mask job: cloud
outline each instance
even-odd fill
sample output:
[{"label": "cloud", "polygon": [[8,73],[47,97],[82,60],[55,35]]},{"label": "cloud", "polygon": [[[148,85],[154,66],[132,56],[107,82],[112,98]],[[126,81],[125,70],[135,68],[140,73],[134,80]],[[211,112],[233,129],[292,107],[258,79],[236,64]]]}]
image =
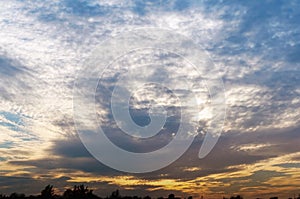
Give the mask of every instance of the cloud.
[{"label": "cloud", "polygon": [[[298,144],[299,108],[299,50],[298,1],[280,2],[177,1],[89,1],[67,1],[41,1],[27,2],[13,1],[2,3],[0,7],[0,45],[1,49],[0,64],[1,131],[3,135],[0,144],[1,158],[1,190],[13,191],[13,186],[19,186],[22,191],[29,192],[26,186],[31,184],[35,193],[42,188],[39,182],[51,183],[69,187],[71,182],[78,182],[84,178],[97,188],[100,184],[106,187],[98,189],[102,194],[105,188],[111,189],[126,185],[128,195],[135,190],[162,193],[171,190],[196,193],[199,189],[210,194],[214,191],[219,193],[240,192],[249,194],[254,190],[260,190],[263,195],[272,192],[275,185],[277,190],[287,193],[298,186],[299,170]],[[196,159],[203,137],[199,136],[188,152],[177,161],[168,167],[153,173],[132,176],[128,179],[131,183],[128,187],[121,177],[127,175],[108,168],[97,161],[89,154],[76,136],[76,130],[72,121],[72,90],[75,78],[92,50],[110,35],[141,26],[152,26],[168,28],[181,33],[192,39],[207,51],[219,72],[214,75],[223,78],[225,85],[228,110],[227,121],[224,127],[225,132],[218,144],[209,156],[202,160]],[[155,143],[129,139],[114,128],[109,128],[108,136],[119,146],[133,151],[144,152],[159,148],[169,142],[170,136],[165,137],[161,136]],[[132,109],[137,123],[144,124],[147,113],[144,104],[147,92],[139,91],[133,100]],[[167,103],[165,95],[160,98],[152,93],[148,93],[151,98]],[[15,119],[8,119],[7,115],[19,116],[23,124],[16,125]],[[157,71],[155,77],[164,77],[163,71]],[[293,178],[291,186],[285,179]],[[107,109],[99,109],[103,115]],[[100,95],[105,102],[107,96]],[[108,114],[108,121],[113,118]],[[136,184],[143,181],[143,185]],[[115,175],[120,177],[114,180]]]}]

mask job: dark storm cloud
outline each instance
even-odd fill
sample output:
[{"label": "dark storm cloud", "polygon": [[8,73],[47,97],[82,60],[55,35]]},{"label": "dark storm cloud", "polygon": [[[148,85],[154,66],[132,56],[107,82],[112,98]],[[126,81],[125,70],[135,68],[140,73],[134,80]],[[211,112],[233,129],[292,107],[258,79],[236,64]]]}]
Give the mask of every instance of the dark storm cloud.
[{"label": "dark storm cloud", "polygon": [[[200,138],[196,139],[188,151],[184,155],[171,165],[158,171],[144,174],[135,174],[136,177],[148,180],[171,179],[177,179],[183,181],[191,180],[197,177],[204,177],[213,174],[224,174],[240,170],[237,168],[229,168],[232,166],[247,164],[251,164],[270,158],[293,153],[300,151],[299,143],[300,139],[299,128],[287,128],[287,129],[259,131],[250,133],[236,133],[232,132],[222,136],[216,146],[210,154],[203,159],[198,159],[198,152],[202,142]],[[58,168],[63,169],[70,174],[74,171],[80,171],[92,173],[96,175],[115,176],[124,175],[125,173],[116,171],[100,163],[91,156],[78,138],[75,135],[73,138],[69,137],[69,139],[53,141],[53,146],[49,148],[48,152],[58,158],[45,158],[33,160],[15,161],[10,161],[10,164],[24,166],[34,166],[38,173],[54,170]],[[266,143],[270,144],[266,147],[251,151],[242,150],[242,146],[250,144],[255,145],[264,144]],[[200,170],[190,171],[185,169],[198,167]]]},{"label": "dark storm cloud", "polygon": [[70,158],[76,158],[87,157],[91,157],[90,153],[88,152],[81,142],[79,138],[75,137],[73,139],[63,140],[58,140],[54,141],[54,146],[49,149],[49,152],[53,153],[55,155],[59,155],[63,157]]},{"label": "dark storm cloud", "polygon": [[66,169],[66,171],[70,171],[71,174],[73,170],[75,171],[80,170],[78,171],[91,172],[97,174],[109,175],[120,174],[120,173],[102,164],[93,157],[89,153],[78,138],[74,136],[75,137],[63,140],[59,140],[53,141],[53,145],[48,149],[49,153],[57,157],[58,158],[54,158],[46,157],[41,159],[18,161],[10,161],[11,164],[18,165],[34,166],[38,170],[36,171],[54,170],[58,168]]},{"label": "dark storm cloud", "polygon": [[[190,180],[196,177],[202,177],[211,174],[224,173],[224,174],[240,170],[236,168],[229,168],[232,166],[257,163],[259,161],[274,157],[290,154],[300,151],[300,146],[297,144],[300,140],[300,134],[299,136],[300,127],[296,128],[289,128],[278,130],[274,129],[272,130],[260,131],[249,133],[230,133],[222,136],[217,144],[210,154],[203,159],[198,159],[197,155],[201,144],[201,140],[196,140],[188,151],[184,155],[171,165],[156,172],[153,172],[148,175],[138,174],[137,176],[142,177],[147,179],[172,178],[186,180]],[[266,144],[266,143],[270,144],[265,147],[249,151],[239,149],[243,146],[248,145],[255,145]],[[193,171],[187,171],[186,168],[193,168],[198,166],[199,170]],[[166,176],[161,177],[160,174],[167,174]]]},{"label": "dark storm cloud", "polygon": [[[146,174],[138,174],[135,176],[150,180],[169,178],[172,178],[185,180],[192,179],[196,176],[205,176],[209,174],[220,173],[225,173],[229,171],[234,171],[231,169],[225,169],[226,166],[244,163],[250,163],[261,158],[256,158],[255,160],[251,160],[248,155],[241,153],[234,153],[234,151],[227,146],[222,147],[222,141],[220,145],[210,157],[204,160],[198,160],[197,155],[199,148],[199,143],[195,144],[194,149],[188,151],[186,155],[181,157],[179,160],[167,167],[159,171]],[[58,158],[47,158],[31,160],[17,161],[10,161],[10,164],[24,166],[34,166],[38,173],[43,173],[43,171],[55,170],[57,168],[64,169],[72,174],[72,171],[81,171],[94,173],[96,175],[106,175],[104,176],[122,175],[126,173],[116,171],[102,164],[90,155],[82,144],[79,139],[74,139],[72,140],[61,140],[53,142],[53,147],[48,151]],[[201,167],[201,170],[197,172],[183,172],[184,168],[188,168],[191,167]],[[168,174],[164,176],[160,174]]]},{"label": "dark storm cloud", "polygon": [[40,194],[44,187],[48,184],[56,184],[54,185],[60,188],[65,187],[65,186],[71,184],[66,182],[69,178],[67,177],[53,178],[35,179],[29,176],[15,177],[0,176],[0,180],[1,194],[6,194],[8,195],[15,192],[18,193],[24,193],[24,192],[29,195],[30,194]]},{"label": "dark storm cloud", "polygon": [[[25,190],[29,191],[32,193],[38,193],[38,189],[37,187],[33,187],[32,186],[33,190],[28,190],[28,186],[29,188],[32,184],[36,184],[34,185],[38,186],[38,182],[35,180],[29,177],[7,177],[1,176],[0,178],[0,182],[1,192],[4,194],[9,194],[13,192],[17,192],[22,190],[22,192]],[[18,190],[16,189],[17,187],[18,189]]]},{"label": "dark storm cloud", "polygon": [[[171,178],[178,179],[183,181],[195,179],[197,177],[203,177],[207,176],[211,174],[224,174],[232,172],[239,170],[235,168],[228,168],[229,166],[233,166],[243,164],[251,164],[264,159],[269,156],[253,155],[249,154],[242,151],[237,151],[231,146],[233,139],[229,138],[231,137],[222,136],[219,140],[217,144],[210,154],[203,159],[199,159],[198,156],[199,150],[202,142],[199,140],[194,142],[189,150],[181,157],[178,160],[167,167],[160,170],[151,174],[153,175],[140,175],[146,178],[155,179],[155,175],[157,179],[162,178]],[[199,168],[199,170],[189,171],[188,168]],[[160,177],[160,174],[168,174],[164,177]]]}]

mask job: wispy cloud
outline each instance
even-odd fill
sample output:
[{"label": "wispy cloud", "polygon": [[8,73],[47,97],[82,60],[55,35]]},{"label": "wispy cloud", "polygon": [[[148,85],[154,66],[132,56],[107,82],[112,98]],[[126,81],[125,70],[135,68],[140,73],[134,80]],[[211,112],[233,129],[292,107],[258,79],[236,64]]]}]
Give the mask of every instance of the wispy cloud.
[{"label": "wispy cloud", "polygon": [[[146,190],[150,192],[165,193],[164,190],[196,194],[200,192],[209,194],[232,194],[240,192],[250,195],[253,190],[259,190],[261,195],[281,192],[285,194],[294,190],[299,184],[299,135],[299,80],[299,35],[300,29],[297,24],[299,1],[280,2],[270,1],[259,2],[195,1],[72,1],[34,1],[28,2],[16,1],[2,2],[0,8],[0,113],[1,191],[11,192],[15,184],[25,191],[28,184],[33,186],[32,192],[40,191],[40,181],[64,187],[76,182],[86,182],[96,187],[100,184],[109,190],[123,185],[127,194],[136,190]],[[72,106],[73,84],[86,59],[94,48],[111,35],[142,26],[147,26],[168,28],[189,37],[208,52],[219,72],[214,74],[224,80],[227,110],[227,120],[219,143],[209,156],[202,160],[197,160],[197,153],[203,137],[199,136],[188,152],[176,162],[166,168],[156,172],[143,175],[131,175],[115,171],[96,161],[86,150],[76,135],[73,119]],[[154,145],[121,137],[117,131],[109,133],[118,145],[129,149],[144,152],[167,143],[169,136]],[[135,95],[135,103],[131,106],[138,113],[144,114],[143,110],[146,94],[160,103],[177,104],[165,96],[159,96],[141,91]],[[136,122],[143,122],[141,117],[137,117]]]}]

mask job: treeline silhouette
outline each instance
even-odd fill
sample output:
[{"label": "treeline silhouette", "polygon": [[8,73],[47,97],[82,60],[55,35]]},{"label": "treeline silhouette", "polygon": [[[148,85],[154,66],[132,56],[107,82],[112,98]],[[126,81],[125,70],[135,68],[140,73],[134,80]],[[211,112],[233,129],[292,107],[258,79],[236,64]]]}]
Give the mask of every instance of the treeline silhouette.
[{"label": "treeline silhouette", "polygon": [[[25,194],[19,193],[13,193],[8,196],[1,194],[0,195],[0,199],[151,199],[151,197],[149,196],[142,197],[136,196],[121,196],[119,190],[113,191],[110,196],[108,196],[104,198],[102,198],[94,194],[92,190],[87,187],[83,185],[76,185],[71,189],[66,189],[63,193],[62,195],[55,194],[54,188],[53,185],[47,185],[41,192],[39,195],[34,195],[26,196]],[[180,199],[180,197],[177,197],[173,194],[169,194],[167,198],[161,197],[156,198],[158,199]],[[243,197],[239,195],[235,195],[237,196],[232,196],[229,198],[223,197],[223,199],[243,199]],[[291,199],[300,199],[300,193],[298,197],[288,198]],[[278,199],[278,197],[272,197],[269,199]],[[186,199],[194,199],[192,198],[194,197],[190,196]],[[258,199],[262,199],[260,198],[255,198]],[[203,199],[203,197],[200,198]]]},{"label": "treeline silhouette", "polygon": [[[34,195],[26,196],[25,194],[21,193],[13,193],[8,196],[1,194],[0,195],[0,199],[151,199],[150,195],[145,197],[133,196],[121,196],[119,190],[113,191],[110,196],[108,196],[104,198],[102,198],[94,194],[92,190],[87,187],[83,185],[79,185],[79,186],[75,185],[72,189],[68,189],[64,191],[62,195],[55,194],[54,188],[53,185],[48,185],[42,190],[40,195]],[[180,199],[179,197],[175,197],[175,195],[174,194],[170,194],[166,199]],[[164,197],[160,197],[156,199],[164,199]],[[191,195],[188,199],[193,199]]]}]

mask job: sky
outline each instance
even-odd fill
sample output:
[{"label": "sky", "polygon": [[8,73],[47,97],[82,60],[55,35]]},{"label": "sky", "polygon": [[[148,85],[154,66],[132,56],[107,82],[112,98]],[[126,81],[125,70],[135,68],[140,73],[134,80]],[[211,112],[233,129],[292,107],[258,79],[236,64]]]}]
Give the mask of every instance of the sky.
[{"label": "sky", "polygon": [[[214,198],[239,194],[246,198],[278,196],[288,198],[300,193],[300,28],[300,2],[296,0],[231,1],[221,0],[63,0],[34,0],[30,1],[14,0],[6,1],[0,0],[0,193],[7,194],[18,192],[35,195],[48,184],[54,184],[57,194],[76,184],[87,184],[97,195],[106,196],[118,188],[122,195],[137,195],[166,196],[170,193],[185,197],[191,195],[195,197]],[[187,138],[190,144],[177,146],[173,152],[186,148],[167,164],[159,165],[163,160],[136,163],[133,170],[146,168],[147,172],[130,172],[133,163],[124,157],[104,152],[103,156],[110,158],[116,167],[111,168],[97,157],[82,136],[81,120],[83,116],[89,117],[91,102],[95,103],[96,121],[115,146],[137,154],[158,151],[177,137],[180,121],[189,129],[193,126],[191,138]],[[140,134],[114,120],[122,108],[122,97],[130,93],[130,113],[133,121],[139,126],[146,127],[149,123],[149,103],[158,104],[152,112],[161,112],[160,106],[164,106],[167,117],[165,125],[157,135]],[[217,129],[222,129],[222,133],[217,133],[218,142],[204,158],[197,157],[208,129],[202,131],[203,123],[211,125],[216,112],[224,116],[226,107],[226,116],[224,120],[217,118]],[[178,54],[156,48],[132,51],[121,57],[115,57],[130,45],[137,47],[149,45],[163,46],[183,53]],[[208,95],[209,87],[219,87],[216,99],[224,97],[224,101],[215,109],[211,108],[212,94]],[[196,73],[189,60],[206,60],[197,66],[201,72]],[[139,36],[125,33],[142,28],[151,28]],[[88,89],[94,89],[93,102],[81,96],[89,96]],[[187,90],[196,93],[196,102],[186,101],[192,98]],[[111,57],[115,59],[108,65],[102,66],[100,62],[109,61]],[[145,78],[154,83],[141,86]],[[157,86],[154,82],[166,82],[166,86]],[[115,110],[112,102],[108,98],[116,97]],[[201,55],[193,54],[197,46]],[[112,92],[115,85],[121,93]],[[133,135],[124,134],[124,127]],[[185,81],[190,86],[188,90],[184,85]],[[195,112],[200,116],[196,118],[192,117]],[[160,30],[159,34],[150,30]],[[146,42],[145,38],[153,39]],[[164,36],[163,30],[168,30]],[[117,35],[123,35],[120,40]]]}]

